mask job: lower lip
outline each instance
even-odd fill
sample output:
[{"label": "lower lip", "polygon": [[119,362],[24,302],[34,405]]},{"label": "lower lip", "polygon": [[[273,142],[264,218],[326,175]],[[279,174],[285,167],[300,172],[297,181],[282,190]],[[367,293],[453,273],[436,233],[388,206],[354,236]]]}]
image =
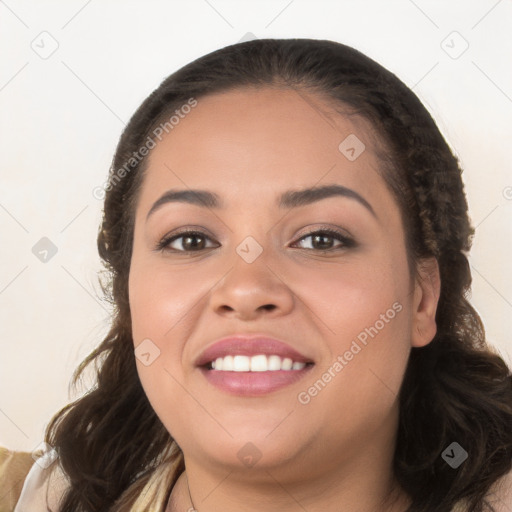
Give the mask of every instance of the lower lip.
[{"label": "lower lip", "polygon": [[300,370],[283,370],[260,372],[243,372],[221,371],[209,370],[205,368],[199,368],[205,377],[211,384],[225,392],[236,395],[245,396],[259,396],[273,392],[297,382],[305,376],[311,369],[314,365],[309,365]]}]

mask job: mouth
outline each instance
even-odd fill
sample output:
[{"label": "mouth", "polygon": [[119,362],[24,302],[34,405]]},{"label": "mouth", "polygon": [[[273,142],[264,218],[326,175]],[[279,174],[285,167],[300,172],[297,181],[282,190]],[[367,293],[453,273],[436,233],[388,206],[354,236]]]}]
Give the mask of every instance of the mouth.
[{"label": "mouth", "polygon": [[314,367],[314,361],[283,342],[272,338],[260,337],[235,336],[221,340],[206,349],[195,363],[210,384],[227,393],[242,396],[258,396],[272,392],[294,383],[303,378]]},{"label": "mouth", "polygon": [[228,355],[223,357],[219,357],[213,361],[207,363],[206,367],[208,370],[238,372],[262,372],[285,371],[295,371],[304,369],[308,365],[312,365],[312,362],[293,361],[293,359],[287,357],[283,358],[278,355],[272,354],[273,355],[259,354],[254,356],[234,355]]}]

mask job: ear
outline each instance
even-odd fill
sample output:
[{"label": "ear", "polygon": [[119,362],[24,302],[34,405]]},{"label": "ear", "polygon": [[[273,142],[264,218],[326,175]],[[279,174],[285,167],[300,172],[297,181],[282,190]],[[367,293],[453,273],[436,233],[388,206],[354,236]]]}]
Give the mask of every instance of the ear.
[{"label": "ear", "polygon": [[434,337],[437,331],[437,327],[435,319],[440,292],[440,275],[438,263],[436,258],[432,257],[420,261],[417,267],[417,274],[413,296],[411,345],[414,347],[422,347],[430,343]]}]

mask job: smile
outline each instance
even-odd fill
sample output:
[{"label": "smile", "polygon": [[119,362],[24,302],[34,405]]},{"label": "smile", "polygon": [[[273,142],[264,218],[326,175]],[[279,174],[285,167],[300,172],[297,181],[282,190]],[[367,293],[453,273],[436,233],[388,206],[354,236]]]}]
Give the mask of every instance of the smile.
[{"label": "smile", "polygon": [[229,372],[270,372],[283,370],[284,371],[295,371],[304,369],[307,363],[298,361],[294,361],[290,358],[283,358],[277,355],[271,355],[259,354],[251,357],[243,355],[229,355],[222,357],[210,362],[209,367],[211,370]]},{"label": "smile", "polygon": [[255,335],[237,334],[219,340],[208,346],[196,359],[194,363],[209,384],[221,391],[234,395],[248,397],[254,397],[270,393],[295,383],[306,375],[315,366],[312,359],[287,343],[263,334]]}]

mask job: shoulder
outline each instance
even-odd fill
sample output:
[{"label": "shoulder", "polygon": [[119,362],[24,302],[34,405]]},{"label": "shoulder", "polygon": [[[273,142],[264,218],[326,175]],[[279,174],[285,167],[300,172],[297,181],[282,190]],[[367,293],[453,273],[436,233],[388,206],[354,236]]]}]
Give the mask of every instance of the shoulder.
[{"label": "shoulder", "polygon": [[28,452],[16,451],[11,451],[0,448],[0,510],[8,512],[47,512],[48,507],[54,512],[58,512],[60,499],[67,487],[68,482],[56,460],[55,453],[51,451],[46,453],[40,451],[33,454]]},{"label": "shoulder", "polygon": [[21,493],[25,479],[30,470],[31,466],[35,463],[31,453],[27,452],[12,451],[0,446],[0,510],[13,511]]}]

